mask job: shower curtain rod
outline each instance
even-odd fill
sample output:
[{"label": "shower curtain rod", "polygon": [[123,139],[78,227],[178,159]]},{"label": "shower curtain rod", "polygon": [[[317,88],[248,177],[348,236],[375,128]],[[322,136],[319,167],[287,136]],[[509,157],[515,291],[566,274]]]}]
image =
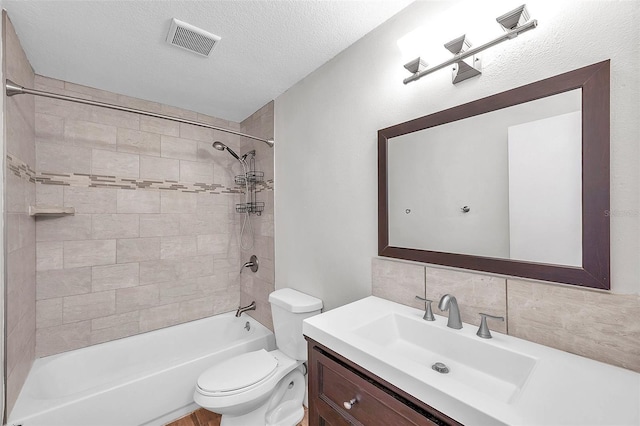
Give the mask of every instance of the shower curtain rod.
[{"label": "shower curtain rod", "polygon": [[273,139],[265,139],[236,131],[215,126],[200,122],[162,114],[131,108],[95,101],[38,90],[26,88],[15,83],[7,78],[5,86],[6,95],[10,97],[15,95],[24,94],[28,94],[62,100],[99,107],[121,111],[178,122],[211,129],[228,133],[266,143],[269,147],[273,147],[274,143]]}]

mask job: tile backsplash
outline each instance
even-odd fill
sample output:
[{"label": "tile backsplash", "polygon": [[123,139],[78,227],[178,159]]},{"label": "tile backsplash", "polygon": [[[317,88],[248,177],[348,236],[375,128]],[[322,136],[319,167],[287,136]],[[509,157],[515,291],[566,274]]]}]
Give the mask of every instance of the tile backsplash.
[{"label": "tile backsplash", "polygon": [[640,295],[617,295],[606,292],[541,282],[501,277],[384,258],[372,258],[372,284],[373,295],[422,309],[424,305],[415,301],[414,296],[418,294],[434,301],[434,312],[438,314],[437,304],[441,296],[448,293],[457,297],[464,322],[479,325],[479,312],[502,316],[506,319],[504,323],[490,320],[490,329],[614,365],[640,372],[640,325],[636,320],[640,315]]},{"label": "tile backsplash", "polygon": [[640,372],[640,297],[635,295],[620,295],[515,279],[510,279],[507,300],[509,311],[509,334],[521,338]]}]

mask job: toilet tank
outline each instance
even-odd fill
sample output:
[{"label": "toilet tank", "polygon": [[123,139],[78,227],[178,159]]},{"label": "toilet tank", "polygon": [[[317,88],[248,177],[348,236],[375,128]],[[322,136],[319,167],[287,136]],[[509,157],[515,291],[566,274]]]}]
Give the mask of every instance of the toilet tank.
[{"label": "toilet tank", "polygon": [[322,300],[290,288],[283,288],[271,293],[269,297],[269,301],[271,305],[273,322],[277,348],[293,359],[307,361],[307,351],[306,342],[302,333],[302,324],[304,319],[316,315],[320,313],[323,305]]}]

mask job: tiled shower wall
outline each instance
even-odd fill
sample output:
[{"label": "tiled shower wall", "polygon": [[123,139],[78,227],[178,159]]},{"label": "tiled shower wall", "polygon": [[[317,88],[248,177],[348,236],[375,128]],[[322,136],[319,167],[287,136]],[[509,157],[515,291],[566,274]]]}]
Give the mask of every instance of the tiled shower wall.
[{"label": "tiled shower wall", "polygon": [[440,313],[437,309],[438,300],[446,293],[454,295],[458,301],[463,321],[479,326],[479,312],[506,317],[504,323],[489,319],[490,329],[614,365],[640,372],[640,323],[635,319],[640,318],[640,295],[621,295],[569,286],[505,277],[500,277],[383,258],[374,258],[372,262],[372,285],[373,295],[424,310],[424,303],[415,300],[415,294],[433,301],[434,313]]},{"label": "tiled shower wall", "polygon": [[[32,97],[19,97],[5,98],[6,167],[5,171],[6,209],[6,264],[7,276],[5,293],[6,301],[6,410],[11,411],[34,359],[35,339],[35,265],[36,261],[35,222],[28,214],[28,208],[35,200],[34,171],[35,167],[34,126],[34,101]],[[33,87],[34,73],[23,51],[10,21],[3,12],[4,76],[19,84]],[[20,166],[12,167],[17,162]]]},{"label": "tiled shower wall", "polygon": [[[232,177],[242,172],[239,163],[226,153],[212,149],[212,141],[220,140],[236,151],[240,150],[240,138],[230,134],[170,121],[39,97],[35,101],[37,204],[76,207],[75,216],[36,219],[37,258],[37,322],[36,355],[43,356],[82,347],[236,309],[240,301],[240,254],[235,233],[240,216],[235,213],[234,205],[242,199]],[[36,75],[36,89],[92,99],[205,122],[221,127],[240,130],[241,124]]]},{"label": "tiled shower wall", "polygon": [[[252,253],[259,258],[259,269],[255,274],[247,269],[242,275],[240,298],[243,305],[248,304],[255,300],[257,307],[256,311],[250,311],[249,314],[266,326],[273,330],[270,304],[268,302],[268,294],[275,290],[274,255],[274,212],[273,205],[274,149],[262,142],[248,139],[242,139],[241,148],[242,153],[256,149],[256,170],[264,172],[264,183],[257,185],[256,201],[265,202],[265,208],[260,216],[252,215],[252,226],[254,237],[254,245],[252,249],[242,251],[242,262],[248,261]],[[242,132],[267,139],[274,138],[274,104],[272,100],[241,123]]]}]

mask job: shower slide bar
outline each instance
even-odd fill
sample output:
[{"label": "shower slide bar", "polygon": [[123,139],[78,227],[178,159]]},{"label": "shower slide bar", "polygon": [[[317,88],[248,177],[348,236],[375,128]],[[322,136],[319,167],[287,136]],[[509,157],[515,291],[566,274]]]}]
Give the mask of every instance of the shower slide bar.
[{"label": "shower slide bar", "polygon": [[90,100],[38,90],[26,88],[15,83],[7,78],[5,86],[6,95],[10,97],[15,95],[26,94],[51,98],[110,109],[173,121],[211,129],[228,133],[266,143],[269,147],[273,147],[274,143],[273,139],[265,139],[233,130],[227,129],[196,121],[181,118],[142,110],[96,101]]}]

